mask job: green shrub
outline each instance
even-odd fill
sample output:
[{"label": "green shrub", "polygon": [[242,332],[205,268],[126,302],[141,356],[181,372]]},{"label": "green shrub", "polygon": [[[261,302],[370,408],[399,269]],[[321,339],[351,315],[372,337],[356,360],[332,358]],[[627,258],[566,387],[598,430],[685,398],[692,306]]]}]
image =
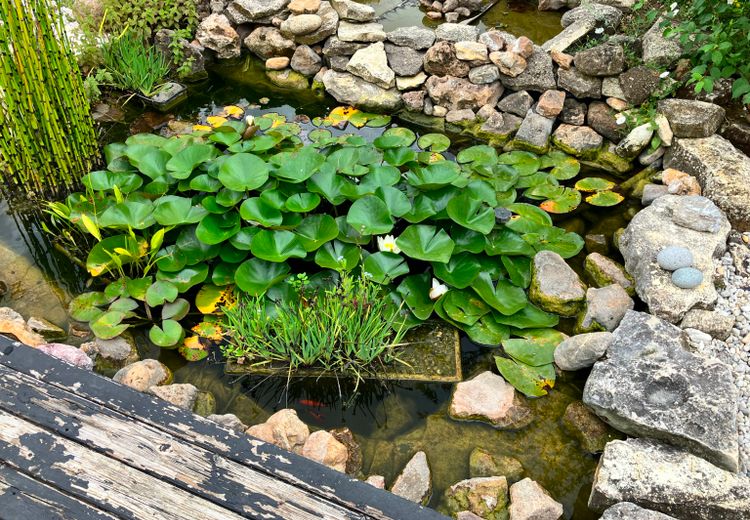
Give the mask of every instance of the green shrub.
[{"label": "green shrub", "polygon": [[170,67],[168,61],[164,55],[130,30],[127,30],[118,36],[112,38],[102,46],[102,50],[104,67],[111,76],[113,86],[120,89],[143,94],[145,96],[152,96],[169,73]]},{"label": "green shrub", "polygon": [[[154,321],[150,334],[154,342],[166,348],[178,348],[191,359],[204,355],[195,339],[186,339],[178,321],[188,312],[184,300],[195,298],[195,307],[204,315],[218,315],[237,292],[247,306],[264,297],[282,306],[296,300],[289,288],[291,275],[319,271],[315,276],[333,280],[338,273],[359,273],[384,289],[385,301],[399,310],[398,328],[408,329],[435,315],[463,330],[478,343],[498,345],[512,336],[535,337],[557,325],[559,318],[532,305],[527,298],[531,260],[537,251],[552,250],[567,258],[578,254],[584,242],[578,235],[554,226],[548,212],[529,202],[540,201],[549,211],[568,212],[580,202],[580,192],[560,185],[560,180],[575,178],[581,165],[559,151],[542,157],[526,152],[499,153],[485,144],[465,148],[452,161],[440,155],[451,145],[446,135],[428,134],[419,138],[408,128],[390,128],[371,142],[358,135],[332,136],[329,130],[315,129],[305,136],[311,144],[303,144],[300,127],[275,114],[264,114],[250,129],[245,122],[231,121],[213,130],[168,139],[145,133],[106,147],[107,170],[90,173],[83,181],[88,190],[49,207],[56,219],[68,222],[97,239],[85,262],[94,277],[116,278],[103,292],[73,300],[74,318],[90,320],[95,334],[111,335],[132,324]],[[525,373],[536,373],[537,367],[528,366]],[[215,333],[216,325],[201,325]],[[552,365],[545,357],[543,371]]]},{"label": "green shrub", "polygon": [[192,34],[198,24],[198,12],[196,0],[131,0],[127,1],[115,0],[104,0],[105,15],[105,26],[109,32],[118,33],[128,28],[143,37],[149,39],[161,29],[169,29],[173,30],[186,29]]},{"label": "green shrub", "polygon": [[723,78],[733,79],[733,98],[741,98],[744,104],[750,104],[750,38],[750,3],[743,0],[689,0],[681,2],[681,9],[672,12],[670,18],[676,20],[676,27],[666,29],[666,35],[678,37],[687,57],[691,58],[693,66],[690,76],[689,82],[695,85],[696,92],[712,92],[716,81]]}]

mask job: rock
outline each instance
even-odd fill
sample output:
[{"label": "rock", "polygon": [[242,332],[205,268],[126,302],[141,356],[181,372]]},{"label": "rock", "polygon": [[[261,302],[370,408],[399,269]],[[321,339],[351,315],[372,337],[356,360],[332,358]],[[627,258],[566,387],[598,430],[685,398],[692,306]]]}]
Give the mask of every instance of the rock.
[{"label": "rock", "polygon": [[291,66],[293,70],[305,76],[313,76],[319,72],[322,67],[322,60],[320,56],[312,50],[312,48],[306,45],[301,45],[296,48],[291,60]]},{"label": "rock", "polygon": [[432,487],[431,472],[426,455],[423,451],[419,451],[411,458],[397,478],[391,488],[391,492],[408,500],[424,505],[428,504],[432,491]]},{"label": "rock", "polygon": [[579,443],[584,451],[594,454],[602,452],[609,441],[620,438],[615,430],[610,427],[600,419],[580,401],[574,401],[568,405],[562,419],[562,423],[565,428]]},{"label": "rock", "polygon": [[447,116],[448,108],[437,105],[434,105],[436,106],[433,106],[433,116],[438,117],[445,117],[446,114]]},{"label": "rock", "polygon": [[532,107],[534,100],[528,92],[524,91],[517,92],[513,92],[501,100],[497,105],[498,109],[504,112],[508,112],[520,117],[525,117],[528,112]]},{"label": "rock", "polygon": [[561,369],[567,371],[572,371],[579,370],[590,367],[606,353],[607,349],[613,340],[612,333],[604,331],[580,334],[567,338],[560,343],[555,350],[554,356],[556,365]]},{"label": "rock", "polygon": [[486,370],[471,379],[457,384],[452,395],[449,411],[449,416],[454,419],[461,420],[476,420],[488,423],[498,429],[517,429],[528,425],[533,419],[531,411],[516,394],[515,389],[500,376]]},{"label": "rock", "polygon": [[633,128],[627,135],[616,147],[615,152],[621,157],[630,160],[638,156],[639,153],[647,147],[650,143],[654,133],[650,123],[646,123]]},{"label": "rock", "polygon": [[284,37],[279,30],[273,27],[257,27],[244,41],[244,45],[252,52],[260,58],[264,60],[274,57],[283,56],[291,57],[295,50],[295,44],[293,40]]},{"label": "rock", "polygon": [[464,77],[468,75],[470,68],[469,64],[460,60],[456,57],[455,50],[453,46],[450,42],[440,41],[428,49],[424,57],[424,69],[427,74],[438,76],[445,76]]},{"label": "rock", "polygon": [[657,134],[661,140],[663,145],[667,147],[673,146],[672,145],[674,134],[671,129],[669,122],[665,116],[661,113],[657,113],[654,119],[654,122],[657,126]]},{"label": "rock", "polygon": [[561,124],[555,131],[552,136],[552,143],[563,151],[576,157],[593,158],[598,150],[603,146],[603,137],[592,129],[586,126],[575,126],[567,124]]},{"label": "rock", "polygon": [[445,492],[445,498],[447,509],[453,514],[463,511],[468,511],[482,518],[505,518],[507,514],[508,500],[508,484],[505,476],[490,476],[473,478],[461,481],[449,487]]},{"label": "rock", "polygon": [[290,69],[286,69],[284,70],[272,70],[266,71],[266,74],[272,83],[280,87],[296,90],[305,90],[309,88],[309,82],[307,78],[301,74]]},{"label": "rock", "polygon": [[594,286],[599,288],[614,284],[619,284],[631,297],[635,292],[635,286],[632,277],[626,272],[624,267],[618,263],[598,253],[592,253],[586,256],[584,264],[584,269],[588,278]]},{"label": "rock", "polygon": [[693,266],[703,272],[713,272],[714,259],[718,260],[725,251],[726,238],[730,228],[729,222],[725,220],[720,231],[714,234],[700,232],[677,225],[671,219],[672,212],[682,204],[685,197],[666,195],[657,199],[648,207],[641,211],[633,218],[620,239],[620,250],[624,258],[626,270],[632,275],[636,282],[636,290],[641,299],[648,305],[651,312],[671,322],[678,322],[692,307],[710,308],[718,298],[713,284],[709,281],[692,291],[683,291],[673,285],[670,273],[659,268],[656,263],[657,253],[668,246],[683,246],[691,251],[694,259]]},{"label": "rock", "polygon": [[472,25],[453,23],[442,23],[435,30],[436,41],[442,41],[457,42],[464,41],[476,41],[479,34],[479,28]]},{"label": "rock", "polygon": [[692,289],[697,287],[703,282],[703,274],[697,269],[690,267],[684,267],[674,271],[671,277],[672,283],[678,287],[684,289]]},{"label": "rock", "polygon": [[696,178],[684,172],[672,168],[668,168],[662,172],[662,181],[667,187],[669,193],[679,195],[701,195],[701,188]]},{"label": "rock", "polygon": [[735,472],[738,467],[738,442],[736,408],[737,389],[733,382],[730,368],[716,360],[689,353],[687,340],[680,329],[655,316],[630,310],[614,333],[614,340],[608,349],[606,358],[595,364],[585,385],[583,401],[610,425],[630,435],[652,437],[686,449],[714,463]]},{"label": "rock", "polygon": [[109,340],[104,340],[97,338],[90,342],[82,343],[81,348],[92,360],[96,371],[105,375],[110,376],[127,365],[137,362],[140,358],[135,342],[130,334],[126,332],[122,335]]},{"label": "rock", "polygon": [[569,69],[573,66],[574,58],[575,57],[571,55],[554,49],[550,51],[550,55],[553,61],[560,67],[564,69]]},{"label": "rock", "polygon": [[374,21],[376,17],[375,11],[373,7],[369,5],[360,3],[350,0],[331,0],[331,4],[338,14],[341,20],[356,22],[367,22]]},{"label": "rock", "polygon": [[653,184],[649,183],[644,186],[642,195],[641,200],[642,205],[646,206],[650,204],[659,197],[669,194],[668,187],[660,184]]},{"label": "rock", "polygon": [[392,31],[387,34],[387,39],[391,42],[397,45],[411,48],[415,50],[422,50],[431,47],[435,41],[435,34],[433,30],[420,26],[412,26],[410,27],[400,27]]},{"label": "rock", "polygon": [[678,139],[665,155],[664,162],[665,166],[683,171],[695,176],[702,186],[704,195],[715,203],[727,216],[738,231],[750,231],[750,205],[746,204],[750,197],[750,159],[735,148],[730,142],[719,136],[715,135],[708,138],[694,139]]},{"label": "rock", "polygon": [[634,302],[623,288],[616,283],[602,288],[588,288],[586,295],[586,304],[584,310],[579,314],[576,325],[576,330],[583,332],[590,332],[600,330],[612,331],[616,328],[628,310],[634,308]]},{"label": "rock", "polygon": [[584,237],[585,248],[588,253],[597,252],[602,254],[606,254],[609,252],[609,248],[608,239],[606,235],[602,233],[598,233],[590,232],[592,233],[587,233]]},{"label": "rock", "polygon": [[577,21],[569,26],[552,38],[544,43],[542,47],[545,51],[552,52],[558,52],[562,53],[583,40],[597,27],[597,22],[589,19]]},{"label": "rock", "polygon": [[639,66],[632,68],[620,75],[619,80],[622,91],[625,96],[625,100],[634,105],[640,105],[646,101],[659,86],[660,80],[658,71],[652,69],[644,66]]},{"label": "rock", "polygon": [[673,271],[685,267],[691,267],[694,261],[693,256],[690,250],[681,246],[667,246],[658,253],[656,257],[657,264],[663,269],[670,271]]},{"label": "rock", "polygon": [[471,452],[469,460],[470,478],[501,476],[505,477],[507,481],[511,483],[519,481],[523,477],[524,469],[522,465],[516,458],[505,455],[495,456],[488,451],[481,448],[476,448]]},{"label": "rock", "polygon": [[223,427],[238,434],[244,433],[248,427],[235,415],[230,413],[230,414],[217,415],[217,414],[208,415],[207,419],[217,423],[218,424]]},{"label": "rock", "polygon": [[488,51],[486,45],[480,42],[472,41],[457,41],[454,46],[457,58],[463,61],[467,61],[477,63],[487,63],[489,59],[488,56]]},{"label": "rock", "polygon": [[566,95],[564,92],[556,90],[548,90],[541,95],[536,106],[536,112],[541,115],[548,118],[554,118],[562,112]]},{"label": "rock", "polygon": [[585,102],[580,102],[572,98],[566,97],[563,109],[558,119],[563,123],[577,126],[581,126],[585,124],[588,107]]},{"label": "rock", "polygon": [[557,87],[554,73],[552,60],[548,53],[540,47],[535,46],[533,54],[525,60],[527,64],[524,71],[515,77],[501,74],[501,81],[505,87],[515,91],[520,91],[524,90],[538,92],[543,92]]},{"label": "rock", "polygon": [[299,44],[306,45],[314,45],[319,43],[336,34],[339,24],[339,16],[328,1],[322,1],[319,8],[315,13],[315,16],[318,16],[322,22],[319,28],[307,34],[299,34],[294,36],[294,40]]},{"label": "rock", "polygon": [[691,328],[696,329],[708,334],[713,337],[720,340],[724,340],[729,337],[736,320],[733,316],[726,316],[715,311],[704,310],[700,309],[692,309],[686,313],[680,325],[682,329]]},{"label": "rock", "polygon": [[507,113],[503,114],[497,112],[488,117],[488,118],[484,124],[480,127],[480,131],[496,138],[504,142],[506,141],[516,133],[522,122],[522,119],[512,114]]},{"label": "rock", "polygon": [[92,370],[94,365],[92,360],[85,352],[78,348],[70,345],[59,343],[46,343],[36,346],[36,349],[52,357],[54,357],[69,364],[76,366],[85,370]]},{"label": "rock", "polygon": [[625,138],[628,132],[626,125],[617,125],[617,114],[608,106],[604,103],[600,102],[592,102],[589,106],[587,116],[587,124],[597,132],[607,139],[614,142],[618,142]]},{"label": "rock", "polygon": [[[406,77],[396,77],[396,86],[398,90],[402,91],[415,89],[420,87],[426,82],[427,76],[424,72],[420,72],[414,76]],[[423,102],[426,91],[419,91]]]},{"label": "rock", "polygon": [[230,4],[232,12],[236,14],[233,18],[237,24],[241,24],[255,21],[268,20],[272,17],[280,13],[288,4],[290,0],[236,0]]},{"label": "rock", "polygon": [[625,441],[613,441],[608,444],[600,460],[595,476],[589,503],[591,510],[600,511],[619,502],[630,502],[683,519],[697,520],[744,519],[750,517],[750,487],[747,479],[724,470],[700,458],[681,450],[650,439],[629,439]]},{"label": "rock", "polygon": [[723,122],[725,117],[725,109],[715,104],[692,100],[682,99],[667,99],[659,101],[658,111],[665,116],[675,137],[682,138],[697,138],[708,137],[716,133]]},{"label": "rock", "polygon": [[301,450],[301,455],[340,472],[345,472],[348,455],[347,448],[332,435],[328,431],[320,430],[309,435]]},{"label": "rock", "polygon": [[329,432],[334,438],[346,447],[347,455],[345,467],[345,471],[348,475],[355,476],[359,475],[362,470],[363,461],[362,456],[362,450],[360,445],[355,438],[351,430],[347,427],[335,428]]},{"label": "rock", "polygon": [[246,431],[246,434],[260,439],[273,444],[284,449],[301,454],[303,448],[310,434],[308,426],[299,419],[295,410],[291,409],[282,409],[275,413],[264,423],[252,426]]},{"label": "rock", "polygon": [[326,40],[326,41],[322,51],[323,55],[328,58],[342,56],[350,57],[358,50],[368,46],[364,43],[348,42],[344,42],[340,40],[336,36],[332,36]]},{"label": "rock", "polygon": [[202,46],[217,53],[218,58],[223,59],[234,58],[240,56],[240,39],[238,34],[231,25],[226,16],[219,14],[211,14],[200,23],[196,32],[196,38]]},{"label": "rock", "polygon": [[384,112],[395,111],[401,106],[401,97],[396,89],[385,89],[367,82],[354,75],[328,70],[323,77],[323,82],[328,93],[341,103],[359,107],[365,110]]},{"label": "rock", "polygon": [[540,0],[537,7],[538,11],[554,11],[562,9],[568,7],[568,0]]},{"label": "rock", "polygon": [[357,51],[350,60],[347,66],[347,71],[360,77],[365,80],[378,86],[384,89],[389,89],[395,86],[395,73],[388,65],[388,61],[383,42],[378,42]]},{"label": "rock", "polygon": [[482,517],[479,516],[475,514],[470,511],[461,511],[456,514],[456,519],[459,520],[482,520]]},{"label": "rock", "polygon": [[519,36],[513,43],[511,47],[511,51],[516,53],[526,59],[530,58],[533,54],[535,49],[534,44],[528,37],[524,36]]},{"label": "rock", "polygon": [[367,43],[385,41],[386,35],[382,25],[377,23],[369,23],[357,24],[344,21],[341,21],[338,28],[338,39],[345,42],[363,42]]},{"label": "rock", "polygon": [[642,37],[642,56],[643,62],[647,65],[656,66],[660,68],[669,68],[682,56],[682,48],[675,38],[668,38],[664,37],[664,18],[660,17]]},{"label": "rock", "polygon": [[113,378],[114,381],[130,387],[141,392],[145,392],[154,386],[167,385],[172,381],[173,377],[171,372],[167,366],[154,359],[146,359],[128,365],[116,372]]},{"label": "rock", "polygon": [[26,324],[31,331],[42,336],[46,341],[62,340],[67,338],[67,334],[66,331],[43,318],[37,318],[32,316],[27,320]]},{"label": "rock", "polygon": [[564,13],[561,20],[563,28],[567,27],[581,21],[592,21],[597,22],[597,25],[607,28],[616,29],[622,18],[623,12],[615,7],[598,3],[582,3],[582,5]]},{"label": "rock", "polygon": [[620,85],[619,77],[606,77],[602,79],[602,96],[609,98],[615,98],[621,100],[625,100],[625,95]]},{"label": "rock", "polygon": [[286,68],[289,64],[290,60],[288,57],[276,57],[274,58],[270,58],[266,60],[265,65],[266,70],[282,70]]},{"label": "rock", "polygon": [[425,83],[427,91],[433,103],[451,110],[474,109],[489,104],[494,106],[502,95],[503,89],[500,83],[496,83],[485,85],[475,85],[466,79],[449,76],[430,76]]},{"label": "rock", "polygon": [[[206,78],[207,74],[205,67],[205,59],[203,54],[204,48],[196,41],[191,42],[184,38],[180,37],[173,30],[165,29],[159,29],[154,36],[154,45],[167,59],[174,70],[176,66],[184,65],[185,67],[180,73],[180,79],[190,82]],[[181,53],[182,58],[175,55]]]},{"label": "rock", "polygon": [[579,52],[575,55],[574,63],[577,70],[582,74],[590,76],[612,76],[623,72],[625,68],[625,59],[624,50],[621,45],[605,43]]},{"label": "rock", "polygon": [[390,43],[386,43],[384,47],[387,56],[388,64],[397,76],[414,76],[420,73],[424,62],[424,53],[410,48],[394,45]]},{"label": "rock", "polygon": [[185,410],[192,411],[198,395],[198,390],[193,384],[170,384],[161,386],[153,386],[148,389],[148,392],[164,400],[177,407]]},{"label": "rock", "polygon": [[489,52],[492,52],[504,50],[509,50],[516,41],[516,37],[507,32],[494,29],[491,29],[480,34],[478,40],[486,45]]},{"label": "rock", "polygon": [[526,59],[516,53],[509,51],[498,51],[490,53],[489,58],[498,68],[502,75],[512,78],[515,78],[524,72],[528,65]]},{"label": "rock", "polygon": [[558,69],[558,87],[569,92],[578,99],[589,98],[597,99],[601,98],[602,79],[595,77],[586,75],[582,73],[576,68],[572,68],[567,70],[563,69]]},{"label": "rock", "polygon": [[320,6],[322,0],[292,0],[287,7],[290,12],[294,14],[316,13]]},{"label": "rock", "polygon": [[554,119],[547,118],[531,110],[527,114],[517,132],[513,144],[517,148],[539,154],[545,154],[549,147],[549,143],[554,123]]},{"label": "rock", "polygon": [[323,22],[321,17],[315,14],[302,14],[298,15],[292,15],[282,22],[280,29],[282,35],[288,38],[294,38],[298,36],[303,36],[311,33],[320,28]]},{"label": "rock", "polygon": [[489,65],[484,65],[470,69],[468,76],[470,81],[475,84],[480,85],[489,84],[499,80],[500,76],[499,69],[494,64],[487,64]]},{"label": "rock", "polygon": [[510,486],[510,520],[557,520],[563,516],[563,506],[554,500],[544,488],[536,482],[528,478],[526,478]]},{"label": "rock", "polygon": [[641,508],[631,503],[624,502],[614,505],[603,512],[600,520],[675,520],[673,517],[657,512]]},{"label": "rock", "polygon": [[379,489],[385,489],[385,478],[380,475],[369,475],[365,481],[367,483]]},{"label": "rock", "polygon": [[644,166],[651,166],[657,169],[660,160],[663,156],[666,150],[664,146],[660,146],[655,150],[651,151],[650,147],[645,149],[638,157],[639,163]]},{"label": "rock", "polygon": [[476,117],[474,112],[470,109],[462,109],[460,110],[449,110],[445,116],[446,122],[451,123],[457,123],[465,121],[473,121]]},{"label": "rock", "polygon": [[529,298],[542,309],[564,316],[574,316],[582,305],[586,297],[586,287],[575,272],[571,269],[560,255],[551,251],[540,251],[534,257],[532,264],[532,279],[529,291]]}]

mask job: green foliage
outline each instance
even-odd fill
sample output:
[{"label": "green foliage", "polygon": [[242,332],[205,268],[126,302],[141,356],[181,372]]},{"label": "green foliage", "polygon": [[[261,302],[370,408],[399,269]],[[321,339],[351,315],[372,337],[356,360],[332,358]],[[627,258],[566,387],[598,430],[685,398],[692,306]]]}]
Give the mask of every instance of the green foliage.
[{"label": "green foliage", "polygon": [[169,72],[169,65],[167,60],[161,52],[149,45],[140,37],[130,30],[126,30],[118,36],[113,37],[102,46],[103,62],[105,68],[112,78],[112,85],[120,89],[143,94],[145,96],[150,96],[154,94]]},{"label": "green foliage", "polygon": [[302,274],[288,280],[269,298],[258,296],[243,296],[236,305],[225,309],[226,324],[229,340],[222,348],[224,355],[239,362],[256,365],[271,364],[289,366],[292,371],[302,367],[318,367],[328,371],[350,374],[360,379],[362,372],[374,370],[373,364],[387,363],[397,359],[397,351],[406,329],[398,324],[400,311],[384,294],[384,288],[362,276],[356,276],[344,272],[339,279],[333,271],[330,275],[313,280]]},{"label": "green foliage", "polygon": [[47,0],[0,0],[0,152],[0,181],[22,186],[25,191],[58,192],[71,187],[98,161],[98,146],[82,79],[65,34],[63,22],[56,10]]},{"label": "green foliage", "polygon": [[[339,273],[342,277],[365,278],[368,286],[379,286],[383,293],[379,300],[398,310],[399,327],[409,328],[435,315],[457,326],[477,342],[496,344],[525,330],[556,326],[558,318],[533,306],[527,299],[531,259],[538,250],[553,250],[567,259],[579,253],[584,243],[579,236],[554,226],[548,213],[531,203],[531,190],[543,186],[555,187],[578,173],[579,164],[562,153],[540,157],[524,152],[500,154],[488,146],[466,147],[458,156],[460,164],[432,153],[417,153],[415,134],[406,128],[390,128],[371,143],[361,136],[316,134],[316,142],[304,146],[300,127],[273,113],[255,118],[256,132],[246,132],[246,122],[232,121],[215,130],[171,138],[142,134],[105,147],[109,170],[91,173],[83,181],[89,192],[73,195],[50,210],[97,240],[85,263],[92,275],[134,280],[154,277],[147,287],[126,282],[127,298],[140,302],[141,311],[119,309],[124,322],[143,316],[157,326],[150,336],[160,346],[182,339],[168,320],[180,321],[172,307],[181,298],[193,301],[201,314],[218,314],[218,307],[209,303],[238,290],[245,306],[292,305],[299,299],[290,288],[290,276],[324,270],[310,277],[310,286]],[[232,132],[252,136],[227,143],[214,138]],[[446,140],[433,136],[422,141],[425,146],[443,148]]]},{"label": "green foliage", "polygon": [[128,28],[143,38],[151,39],[159,29],[186,30],[191,36],[198,24],[198,10],[196,0],[132,0],[125,2],[118,0],[104,0],[103,6],[106,12],[105,27],[108,32],[119,33]]},{"label": "green foliage", "polygon": [[675,27],[666,28],[666,35],[678,38],[686,56],[690,56],[693,66],[689,82],[695,85],[695,92],[712,92],[716,82],[723,78],[733,79],[732,92],[734,98],[742,99],[743,104],[750,104],[750,63],[747,58],[750,54],[750,41],[747,36],[750,32],[750,3],[743,0],[686,0],[681,2],[680,9],[671,13],[669,19],[675,21]]}]

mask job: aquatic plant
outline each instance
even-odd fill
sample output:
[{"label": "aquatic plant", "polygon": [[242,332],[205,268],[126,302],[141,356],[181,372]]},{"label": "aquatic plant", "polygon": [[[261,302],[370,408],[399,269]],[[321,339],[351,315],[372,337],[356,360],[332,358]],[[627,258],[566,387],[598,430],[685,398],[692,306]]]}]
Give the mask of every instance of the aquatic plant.
[{"label": "aquatic plant", "polygon": [[169,29],[174,30],[185,29],[192,35],[198,23],[198,2],[194,0],[130,0],[126,2],[118,0],[104,0],[103,7],[107,14],[105,21],[105,29],[110,32],[119,33],[128,28],[139,36],[150,40],[160,29]]},{"label": "aquatic plant", "polygon": [[[205,315],[219,315],[229,295],[238,291],[247,307],[258,297],[282,306],[295,300],[294,292],[288,290],[288,278],[298,272],[331,278],[338,273],[358,273],[382,287],[388,303],[399,310],[399,325],[405,330],[436,316],[461,329],[475,342],[498,346],[512,336],[524,337],[555,326],[559,318],[534,306],[525,294],[531,280],[531,258],[540,250],[552,250],[569,259],[582,249],[582,238],[553,225],[549,212],[522,199],[529,190],[544,185],[559,186],[558,178],[574,178],[580,167],[575,160],[559,152],[541,157],[525,152],[500,153],[485,144],[465,148],[452,160],[444,155],[451,141],[441,133],[418,136],[405,127],[391,127],[371,142],[358,135],[335,136],[323,127],[302,135],[300,127],[275,114],[266,114],[249,123],[230,119],[208,118],[217,128],[202,125],[199,132],[168,139],[146,133],[106,147],[107,170],[92,172],[82,180],[88,192],[71,195],[66,202],[49,206],[55,216],[97,239],[85,263],[92,276],[125,279],[125,285],[159,286],[156,307],[196,292],[196,308]],[[181,328],[151,312],[160,346],[176,348],[183,339]],[[115,292],[100,306],[99,325],[120,326],[137,317],[124,310],[111,315]],[[152,305],[144,293],[128,296],[146,306],[137,316],[147,316]],[[537,379],[541,393],[550,379]]]},{"label": "aquatic plant", "polygon": [[125,30],[124,32],[108,41],[102,45],[103,65],[112,78],[112,85],[120,89],[137,93],[147,96],[152,96],[169,73],[170,65],[165,55],[147,43],[139,36],[130,30]]},{"label": "aquatic plant", "polygon": [[0,0],[0,179],[31,190],[52,193],[74,186],[80,177],[98,163],[98,145],[80,73],[66,37],[62,21],[55,9],[45,0]]}]

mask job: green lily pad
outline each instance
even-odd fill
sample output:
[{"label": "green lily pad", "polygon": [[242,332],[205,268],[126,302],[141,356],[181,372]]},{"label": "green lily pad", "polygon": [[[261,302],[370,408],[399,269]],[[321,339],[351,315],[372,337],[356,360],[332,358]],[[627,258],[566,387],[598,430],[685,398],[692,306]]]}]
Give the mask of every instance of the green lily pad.
[{"label": "green lily pad", "polygon": [[311,211],[317,207],[320,203],[321,199],[319,195],[312,193],[300,193],[290,196],[285,203],[285,208],[289,211],[301,213],[306,213]]},{"label": "green lily pad", "polygon": [[163,226],[171,226],[196,223],[200,222],[208,213],[201,205],[193,205],[191,198],[170,195],[166,195],[159,198],[154,202],[153,211],[153,217],[157,223]]},{"label": "green lily pad", "polygon": [[478,232],[482,234],[488,234],[495,227],[495,215],[493,209],[486,205],[478,198],[467,192],[452,199],[448,204],[446,209],[449,217],[458,224],[464,227]]},{"label": "green lily pad", "polygon": [[498,163],[512,166],[521,176],[528,176],[537,172],[540,168],[542,163],[539,157],[532,153],[524,151],[514,151],[502,154],[498,158]]},{"label": "green lily pad", "polygon": [[74,298],[69,304],[68,311],[71,317],[75,320],[83,322],[88,322],[93,320],[102,315],[104,311],[101,307],[106,306],[111,300],[102,292],[86,292]]},{"label": "green lily pad", "polygon": [[199,361],[206,358],[209,353],[209,349],[201,340],[200,336],[190,336],[186,338],[178,348],[178,352],[188,361]]},{"label": "green lily pad", "polygon": [[295,229],[294,232],[305,251],[313,251],[319,248],[324,244],[336,238],[339,234],[339,230],[335,219],[329,215],[323,214],[307,216]]},{"label": "green lily pad", "polygon": [[537,367],[533,367],[507,358],[495,357],[496,364],[503,377],[515,388],[528,397],[539,397],[547,395],[549,389],[554,386],[556,376],[553,364]]},{"label": "green lily pad", "polygon": [[586,197],[585,201],[593,206],[602,207],[609,207],[617,205],[625,199],[621,194],[610,191],[601,191]]},{"label": "green lily pad", "polygon": [[414,166],[407,174],[407,182],[411,185],[421,190],[434,190],[449,185],[457,180],[461,173],[460,168],[456,163],[449,161],[440,161],[426,166]]},{"label": "green lily pad", "polygon": [[182,319],[188,314],[190,307],[189,302],[183,298],[176,298],[173,302],[165,303],[162,309],[162,320],[172,319],[178,321]]},{"label": "green lily pad", "polygon": [[615,187],[615,183],[602,178],[592,177],[587,177],[576,182],[575,189],[586,192],[594,192],[610,190]]},{"label": "green lily pad", "polygon": [[169,159],[166,164],[166,168],[175,179],[187,179],[196,167],[214,158],[218,155],[218,151],[213,145],[205,144],[191,144],[184,148]]},{"label": "green lily pad", "polygon": [[176,286],[179,293],[185,293],[192,287],[205,281],[208,275],[209,269],[208,265],[204,263],[199,264],[187,267],[180,271],[167,273],[160,271],[157,272],[157,279],[170,282]]},{"label": "green lily pad", "polygon": [[462,289],[469,287],[482,270],[482,265],[473,254],[462,253],[460,254],[454,254],[447,263],[436,262],[432,264],[434,273],[437,278],[455,288]]},{"label": "green lily pad", "polygon": [[249,222],[255,222],[267,227],[273,227],[281,225],[283,221],[283,216],[282,212],[267,203],[259,197],[252,197],[245,200],[240,207],[240,216],[245,220]]},{"label": "green lily pad", "polygon": [[433,311],[434,303],[429,296],[431,285],[431,278],[428,273],[422,273],[424,274],[408,276],[404,278],[397,288],[398,293],[402,296],[403,300],[415,316],[421,320],[425,320],[429,318]]},{"label": "green lily pad", "polygon": [[315,263],[321,267],[331,269],[348,271],[354,268],[359,262],[361,250],[354,245],[345,243],[338,240],[334,240],[326,243],[316,251],[315,258]]},{"label": "green lily pad", "polygon": [[244,191],[257,189],[267,181],[269,176],[269,167],[267,163],[255,155],[247,153],[239,153],[228,157],[222,162],[218,172],[218,179],[224,187],[234,191]]},{"label": "green lily pad", "polygon": [[266,292],[269,288],[282,280],[286,277],[290,270],[289,266],[285,263],[268,262],[258,258],[252,258],[242,263],[237,269],[235,276],[235,284],[242,290],[252,296],[259,296]]},{"label": "green lily pad", "polygon": [[475,343],[484,345],[499,346],[505,340],[509,338],[510,334],[510,327],[496,322],[494,318],[494,313],[489,313],[484,315],[473,325],[463,329],[470,339]]},{"label": "green lily pad", "polygon": [[176,286],[170,282],[162,280],[158,280],[150,285],[146,291],[145,298],[146,303],[151,307],[156,307],[168,302],[172,302],[178,297],[178,290]]},{"label": "green lily pad", "polygon": [[449,261],[455,245],[453,241],[445,231],[434,226],[420,225],[409,225],[396,240],[397,246],[408,256],[412,258],[433,262],[440,262],[445,263]]},{"label": "green lily pad", "polygon": [[209,245],[214,245],[223,243],[236,234],[241,228],[240,214],[235,211],[230,211],[224,214],[209,214],[202,219],[195,230],[196,237],[202,242]]},{"label": "green lily pad", "polygon": [[448,149],[451,143],[449,138],[446,135],[438,133],[429,133],[421,136],[417,143],[420,148],[424,150],[429,150],[433,152],[442,152]]},{"label": "green lily pad", "polygon": [[304,148],[296,152],[283,152],[274,156],[274,162],[279,167],[272,173],[276,178],[293,183],[298,183],[303,182],[309,178],[318,171],[322,164],[326,161],[326,157],[313,148]]},{"label": "green lily pad", "polygon": [[293,232],[284,230],[264,230],[258,232],[253,238],[251,245],[251,252],[255,257],[272,262],[282,262],[291,257],[299,258],[303,258],[308,254],[300,240]]},{"label": "green lily pad", "polygon": [[557,345],[543,344],[538,344],[532,340],[514,338],[503,341],[503,347],[505,352],[515,360],[519,362],[527,365],[536,367],[550,364],[554,362],[554,352]]},{"label": "green lily pad", "polygon": [[105,340],[112,339],[120,335],[130,326],[121,322],[129,315],[125,312],[115,310],[106,312],[97,317],[89,323],[90,328],[97,338]]},{"label": "green lily pad", "polygon": [[465,290],[450,290],[440,298],[435,306],[435,311],[442,317],[458,324],[463,328],[476,324],[482,316],[488,314],[491,310],[475,293]]},{"label": "green lily pad", "polygon": [[520,287],[514,285],[507,280],[501,279],[495,284],[488,273],[484,272],[478,275],[471,284],[472,289],[491,307],[506,316],[512,315],[524,308],[528,302],[525,291]]},{"label": "green lily pad", "polygon": [[378,252],[368,256],[363,263],[362,269],[366,276],[373,281],[380,284],[388,284],[398,277],[409,272],[409,268],[405,260],[402,256],[393,253],[385,252]]},{"label": "green lily pad", "polygon": [[373,195],[369,195],[355,201],[350,208],[345,221],[360,234],[373,235],[386,234],[392,230],[394,223],[389,210],[387,206],[383,200]]},{"label": "green lily pad", "polygon": [[151,342],[160,347],[165,348],[173,348],[184,339],[184,329],[178,322],[172,319],[166,319],[162,321],[161,326],[157,325],[153,325],[149,330],[149,338]]}]

